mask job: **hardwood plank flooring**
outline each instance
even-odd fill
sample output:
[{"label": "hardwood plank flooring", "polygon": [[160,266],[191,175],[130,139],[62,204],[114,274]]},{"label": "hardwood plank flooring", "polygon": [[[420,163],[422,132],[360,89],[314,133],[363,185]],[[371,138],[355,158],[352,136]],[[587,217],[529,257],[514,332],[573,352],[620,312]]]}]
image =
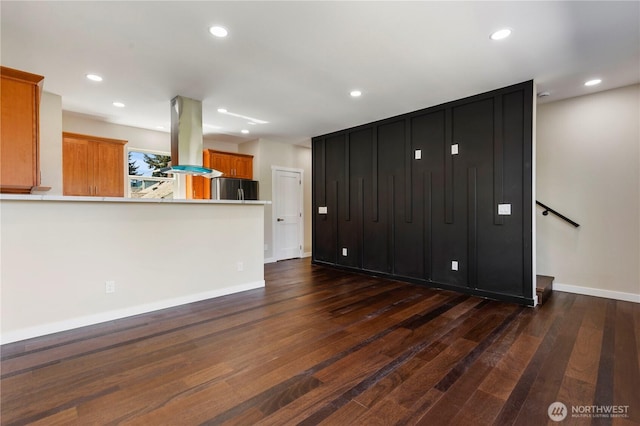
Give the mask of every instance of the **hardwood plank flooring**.
[{"label": "hardwood plank flooring", "polygon": [[[259,289],[1,346],[0,419],[1,425],[110,425],[121,424],[144,425],[443,425],[525,425],[556,424],[546,415],[549,405],[558,400],[568,407],[567,424],[640,425],[640,304],[557,292],[542,306],[535,309],[311,265],[308,258],[265,265],[266,288]],[[572,417],[571,407],[629,405],[625,417]]]}]

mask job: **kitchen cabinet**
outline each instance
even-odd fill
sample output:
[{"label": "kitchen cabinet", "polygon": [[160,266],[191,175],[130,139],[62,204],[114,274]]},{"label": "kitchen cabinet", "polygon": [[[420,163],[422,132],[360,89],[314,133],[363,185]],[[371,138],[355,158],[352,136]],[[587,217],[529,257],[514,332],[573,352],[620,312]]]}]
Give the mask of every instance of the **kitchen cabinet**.
[{"label": "kitchen cabinet", "polygon": [[[232,153],[207,149],[203,150],[203,166],[209,168],[222,172],[224,177],[231,177],[245,179],[253,179],[253,156],[245,154]],[[191,178],[191,184],[187,183],[187,191],[195,199],[211,199],[210,179],[202,177],[195,176]]]},{"label": "kitchen cabinet", "polygon": [[230,153],[212,150],[205,150],[203,156],[204,163],[210,164],[210,166],[204,166],[221,171],[224,175],[224,177],[230,177],[246,179],[253,179],[253,156],[244,154]]},{"label": "kitchen cabinet", "polygon": [[39,105],[43,76],[33,74],[5,67],[0,67],[1,81],[0,93],[1,97],[0,170],[0,192],[7,193],[30,193],[32,189],[39,186],[40,182],[39,147]]},{"label": "kitchen cabinet", "polygon": [[124,146],[128,141],[76,134],[64,132],[63,137],[63,195],[124,197]]}]

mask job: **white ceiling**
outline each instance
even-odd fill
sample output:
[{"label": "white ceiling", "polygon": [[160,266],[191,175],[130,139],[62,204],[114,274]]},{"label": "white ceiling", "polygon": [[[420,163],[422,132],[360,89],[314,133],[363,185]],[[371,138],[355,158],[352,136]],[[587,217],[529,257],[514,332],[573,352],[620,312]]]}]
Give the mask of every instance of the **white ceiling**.
[{"label": "white ceiling", "polygon": [[[61,95],[64,110],[90,115],[110,122],[151,129],[161,126],[170,127],[170,100],[177,95],[203,100],[203,123],[221,128],[204,127],[205,134],[216,134],[219,140],[240,141],[263,137],[298,143],[317,135],[408,112],[535,78],[539,90],[552,93],[543,101],[552,101],[640,82],[640,2],[514,2],[274,2],[270,1],[250,2],[81,2],[17,2],[1,1],[1,64],[45,76],[44,90]],[[511,38],[497,42],[489,39],[490,33],[505,26],[514,29]],[[222,106],[230,112],[270,122],[249,126],[247,120],[216,112]],[[212,38],[207,29],[212,25],[223,25],[230,33],[226,39]],[[604,83],[592,88],[583,87],[584,80],[598,76]],[[105,78],[100,84],[86,80],[86,73],[97,73]],[[360,98],[351,98],[348,93],[355,88],[364,92]],[[118,99],[127,105],[120,109],[111,104]],[[250,135],[241,135],[240,129],[249,129]]]}]

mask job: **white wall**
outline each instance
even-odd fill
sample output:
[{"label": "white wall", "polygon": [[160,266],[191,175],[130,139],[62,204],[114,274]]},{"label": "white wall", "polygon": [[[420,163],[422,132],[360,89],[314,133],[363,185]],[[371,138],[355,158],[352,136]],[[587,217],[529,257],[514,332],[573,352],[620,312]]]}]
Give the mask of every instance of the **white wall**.
[{"label": "white wall", "polygon": [[[272,166],[302,169],[304,174],[304,182],[303,189],[304,197],[303,201],[304,207],[304,239],[303,250],[306,254],[311,252],[311,149],[302,146],[266,139],[260,139],[239,145],[239,152],[254,155],[254,179],[260,180],[260,200],[272,200]],[[265,252],[265,259],[273,259],[274,255],[273,248],[274,244],[272,206],[268,204],[265,208],[265,243],[269,246]]]},{"label": "white wall", "polygon": [[640,302],[640,85],[634,85],[538,106],[537,117],[537,199],[578,222],[582,226],[575,228],[552,216],[537,216],[537,273],[556,277],[553,288]]},{"label": "white wall", "polygon": [[[0,203],[1,215],[1,341],[5,343],[230,293],[264,285],[263,246],[263,205],[227,205],[200,203],[174,203],[43,201],[19,201],[3,199]],[[106,280],[115,280],[116,293],[105,294]],[[243,262],[243,271],[238,271],[237,262]]]},{"label": "white wall", "polygon": [[62,195],[63,186],[62,175],[62,119],[61,96],[42,91],[40,105],[40,159],[41,185],[47,187],[52,187],[49,191],[38,193],[52,195]]}]

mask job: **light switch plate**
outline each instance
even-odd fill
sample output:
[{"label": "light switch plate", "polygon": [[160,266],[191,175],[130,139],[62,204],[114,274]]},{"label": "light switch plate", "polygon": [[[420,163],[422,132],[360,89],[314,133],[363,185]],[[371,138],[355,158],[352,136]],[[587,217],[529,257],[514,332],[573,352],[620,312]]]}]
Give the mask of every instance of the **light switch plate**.
[{"label": "light switch plate", "polygon": [[323,207],[319,207],[318,209],[318,213],[321,214],[327,214],[327,207],[325,206]]},{"label": "light switch plate", "polygon": [[414,157],[416,160],[420,160],[422,157],[421,151],[420,149],[416,149],[414,153]]},{"label": "light switch plate", "polygon": [[511,204],[498,204],[498,215],[511,215]]},{"label": "light switch plate", "polygon": [[346,256],[344,257],[348,256],[348,252],[347,248],[342,248],[342,256]]},{"label": "light switch plate", "polygon": [[451,264],[451,269],[454,271],[458,271],[458,261],[452,261]]},{"label": "light switch plate", "polygon": [[451,154],[453,155],[457,155],[459,153],[459,149],[458,144],[455,144],[451,145]]}]

